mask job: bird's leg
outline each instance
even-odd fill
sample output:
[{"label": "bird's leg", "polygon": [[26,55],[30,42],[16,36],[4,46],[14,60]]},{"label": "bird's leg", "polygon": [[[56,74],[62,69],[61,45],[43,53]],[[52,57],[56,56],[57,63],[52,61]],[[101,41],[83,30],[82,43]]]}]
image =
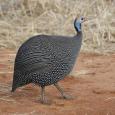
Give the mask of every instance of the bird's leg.
[{"label": "bird's leg", "polygon": [[45,98],[45,86],[43,87],[41,87],[41,101],[40,99],[41,103],[46,104],[51,104],[51,102]]},{"label": "bird's leg", "polygon": [[41,87],[41,103],[44,103],[45,101],[45,87]]},{"label": "bird's leg", "polygon": [[62,88],[57,84],[59,83],[55,83],[54,85],[59,91],[64,99],[73,99],[73,97],[66,94],[65,93]]}]

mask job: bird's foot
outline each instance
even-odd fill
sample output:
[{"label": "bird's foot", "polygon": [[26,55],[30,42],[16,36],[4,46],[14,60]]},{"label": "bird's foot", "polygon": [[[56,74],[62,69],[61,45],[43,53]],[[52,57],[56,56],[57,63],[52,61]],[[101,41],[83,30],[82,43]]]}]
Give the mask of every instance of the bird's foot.
[{"label": "bird's foot", "polygon": [[46,99],[41,99],[40,101],[42,104],[51,105],[51,100],[44,98]]},{"label": "bird's foot", "polygon": [[70,95],[64,94],[63,93],[63,98],[69,100],[75,99],[74,98],[74,97]]}]

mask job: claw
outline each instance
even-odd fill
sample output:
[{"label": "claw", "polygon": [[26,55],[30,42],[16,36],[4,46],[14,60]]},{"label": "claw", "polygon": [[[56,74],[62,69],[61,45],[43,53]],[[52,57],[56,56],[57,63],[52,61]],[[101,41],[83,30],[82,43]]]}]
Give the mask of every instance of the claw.
[{"label": "claw", "polygon": [[69,95],[63,94],[63,98],[69,100],[75,99],[74,98],[74,97]]}]

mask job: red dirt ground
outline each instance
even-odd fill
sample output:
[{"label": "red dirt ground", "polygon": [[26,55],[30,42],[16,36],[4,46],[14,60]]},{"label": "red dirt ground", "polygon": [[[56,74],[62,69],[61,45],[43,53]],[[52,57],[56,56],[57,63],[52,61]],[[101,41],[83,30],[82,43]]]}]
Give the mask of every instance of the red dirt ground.
[{"label": "red dirt ground", "polygon": [[60,84],[65,90],[65,92],[70,94],[75,97],[74,98],[73,100],[65,100],[61,98],[60,97],[59,93],[54,86],[50,86],[46,87],[46,94],[47,98],[51,100],[53,104],[49,105],[44,105],[40,103],[39,102],[40,88],[31,84],[27,86],[17,89],[16,92],[12,93],[10,92],[11,88],[12,78],[13,67],[15,55],[15,51],[3,50],[1,51],[0,52],[0,115],[65,115],[63,114],[70,115],[115,115],[115,54],[101,55],[97,54],[81,53],[77,61],[77,65],[73,70],[72,75],[76,77],[66,77],[62,82],[61,80]]}]

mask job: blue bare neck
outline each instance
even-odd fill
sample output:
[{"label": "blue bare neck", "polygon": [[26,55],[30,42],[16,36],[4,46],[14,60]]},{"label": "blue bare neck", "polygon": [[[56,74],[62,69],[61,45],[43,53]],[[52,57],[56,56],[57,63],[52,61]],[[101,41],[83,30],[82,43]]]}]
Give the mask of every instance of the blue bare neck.
[{"label": "blue bare neck", "polygon": [[74,22],[74,26],[77,32],[77,33],[81,33],[82,31],[81,26],[81,22],[76,19]]}]

